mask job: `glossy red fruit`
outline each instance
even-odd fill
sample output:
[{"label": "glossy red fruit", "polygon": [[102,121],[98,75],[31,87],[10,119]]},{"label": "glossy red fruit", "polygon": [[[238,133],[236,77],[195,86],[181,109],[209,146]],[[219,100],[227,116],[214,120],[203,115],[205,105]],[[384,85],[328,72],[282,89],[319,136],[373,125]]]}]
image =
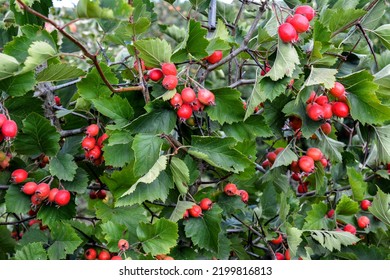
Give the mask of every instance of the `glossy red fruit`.
[{"label": "glossy red fruit", "polygon": [[332,105],[328,103],[327,103],[323,105],[322,104],[323,110],[323,118],[325,119],[329,119],[333,116]]},{"label": "glossy red fruit", "polygon": [[122,251],[125,251],[129,249],[129,243],[128,241],[124,239],[120,239],[118,242],[118,249]]},{"label": "glossy red fruit", "polygon": [[289,249],[287,249],[284,254],[285,258],[285,260],[291,260],[291,255]]},{"label": "glossy red fruit", "polygon": [[167,89],[167,90],[171,90],[175,89],[178,83],[178,78],[174,75],[166,75],[163,80],[162,83],[163,87]]},{"label": "glossy red fruit", "polygon": [[32,195],[30,199],[33,206],[34,205],[36,206],[41,204],[43,199],[42,199],[35,194],[33,195]]},{"label": "glossy red fruit", "polygon": [[223,54],[221,50],[217,50],[215,51],[211,54],[211,55],[206,58],[206,59],[210,64],[214,64],[219,62],[223,57]]},{"label": "glossy red fruit", "polygon": [[306,111],[309,118],[315,121],[318,121],[324,118],[324,111],[322,106],[317,104],[318,103],[310,103],[312,104],[308,104],[306,108]]},{"label": "glossy red fruit", "polygon": [[91,137],[95,137],[99,133],[99,129],[98,125],[94,124],[92,124],[87,127],[86,132],[87,136]]},{"label": "glossy red fruit", "polygon": [[201,103],[205,105],[215,105],[215,98],[214,94],[210,91],[206,89],[199,89],[198,94],[198,99],[200,102]]},{"label": "glossy red fruit", "polygon": [[308,191],[308,183],[306,182],[299,184],[297,188],[297,192],[302,194],[303,193],[307,193]]},{"label": "glossy red fruit", "polygon": [[300,173],[301,171],[299,166],[298,161],[293,161],[290,166],[290,170],[296,173]]},{"label": "glossy red fruit", "polygon": [[280,148],[276,148],[274,152],[276,155],[277,155],[285,149],[282,147],[278,147]]},{"label": "glossy red fruit", "polygon": [[327,212],[327,217],[329,218],[333,218],[335,211],[336,210],[332,209]]},{"label": "glossy red fruit", "polygon": [[97,197],[100,199],[105,199],[107,195],[107,192],[103,189],[99,190],[97,193]]},{"label": "glossy red fruit", "polygon": [[289,124],[291,128],[295,131],[301,128],[302,126],[302,121],[299,117],[293,116],[292,115],[289,119]]},{"label": "glossy red fruit", "polygon": [[243,190],[238,190],[238,194],[241,198],[242,202],[247,203],[248,203],[249,197],[249,195],[247,191]]},{"label": "glossy red fruit", "polygon": [[204,107],[204,104],[200,103],[198,99],[197,98],[192,102],[191,106],[193,110],[194,111],[198,112],[203,111]]},{"label": "glossy red fruit", "polygon": [[268,73],[271,69],[272,68],[268,65],[266,65],[264,70],[263,68],[261,71],[261,76],[265,76],[267,72]]},{"label": "glossy red fruit", "polygon": [[89,160],[93,161],[101,157],[101,150],[99,146],[96,146],[88,152],[88,156]]},{"label": "glossy red fruit", "polygon": [[157,68],[155,68],[149,71],[149,77],[151,80],[156,82],[162,79],[164,75],[161,69]]},{"label": "glossy red fruit", "polygon": [[177,70],[175,64],[171,63],[164,63],[161,65],[161,69],[163,73],[166,77],[168,75],[172,75],[176,76],[177,74]]},{"label": "glossy red fruit", "polygon": [[1,128],[3,124],[7,119],[7,118],[4,114],[0,114],[0,126]]},{"label": "glossy red fruit", "polygon": [[310,27],[309,20],[304,16],[300,14],[295,14],[290,20],[289,22],[295,29],[297,33],[301,33],[306,32],[309,28]]},{"label": "glossy red fruit", "polygon": [[98,258],[100,260],[109,260],[111,259],[111,255],[108,251],[104,250],[103,250],[99,253]]},{"label": "glossy red fruit", "polygon": [[118,255],[114,255],[116,256],[112,256],[110,260],[122,260],[122,257]]},{"label": "glossy red fruit", "polygon": [[191,207],[193,208],[188,209],[189,215],[192,217],[196,218],[202,216],[202,208],[196,204]]},{"label": "glossy red fruit", "polygon": [[206,211],[211,209],[213,204],[214,203],[210,200],[212,199],[207,198],[203,198],[200,202],[199,205],[203,211]]},{"label": "glossy red fruit", "polygon": [[237,186],[235,184],[231,183],[227,184],[224,188],[224,193],[229,196],[233,196],[236,195],[237,191]]},{"label": "glossy red fruit", "polygon": [[13,171],[11,175],[11,179],[13,183],[20,183],[24,181],[28,178],[28,172],[23,169],[17,169]]},{"label": "glossy red fruit", "polygon": [[97,253],[95,249],[91,248],[90,248],[86,250],[84,256],[85,254],[85,258],[88,260],[95,260],[97,256]]},{"label": "glossy red fruit", "polygon": [[309,97],[306,101],[306,104],[309,104],[315,102],[315,101],[317,98],[316,92],[314,91],[312,91]]},{"label": "glossy red fruit", "polygon": [[103,134],[99,137],[97,141],[97,145],[101,148],[103,147],[103,142],[107,139],[109,138],[108,134],[105,133]]},{"label": "glossy red fruit", "polygon": [[298,6],[295,11],[295,14],[299,14],[303,15],[310,21],[314,18],[315,14],[315,12],[313,8],[307,5],[301,5],[303,6]]},{"label": "glossy red fruit", "polygon": [[181,92],[181,96],[184,103],[191,103],[195,101],[196,97],[195,91],[191,88],[189,87],[185,87]]},{"label": "glossy red fruit", "polygon": [[322,95],[318,97],[315,100],[316,103],[322,106],[330,102],[329,101],[329,100],[327,96],[326,95]]},{"label": "glossy red fruit", "polygon": [[44,183],[39,183],[37,187],[35,193],[36,196],[43,200],[44,199],[48,197],[50,193],[50,186],[48,184]]},{"label": "glossy red fruit", "polygon": [[330,94],[337,98],[341,97],[343,94],[344,96],[345,90],[344,86],[340,83],[339,82],[335,82],[334,86],[329,91]]},{"label": "glossy red fruit", "polygon": [[54,96],[54,101],[57,106],[61,106],[61,100],[59,96]]},{"label": "glossy red fruit", "polygon": [[300,169],[305,172],[308,173],[312,172],[314,169],[314,161],[311,157],[307,156],[301,156],[303,157],[299,158],[298,163]]},{"label": "glossy red fruit", "polygon": [[371,205],[372,204],[371,201],[367,200],[362,200],[360,204],[362,210],[367,211],[368,211],[368,209]]},{"label": "glossy red fruit", "polygon": [[16,137],[18,129],[16,122],[12,120],[5,120],[1,128],[2,135],[7,138],[12,138]]},{"label": "glossy red fruit", "polygon": [[354,235],[356,234],[356,230],[355,226],[351,225],[352,224],[349,224],[345,225],[345,226],[343,230],[349,232]]},{"label": "glossy red fruit", "polygon": [[267,168],[273,165],[268,161],[270,160],[267,159],[263,161],[261,165],[262,165],[263,168]]},{"label": "glossy red fruit", "polygon": [[282,243],[283,241],[282,233],[281,235],[280,233],[276,239],[273,239],[272,238],[271,243],[277,245]]},{"label": "glossy red fruit", "polygon": [[320,161],[320,162],[325,169],[328,165],[328,160],[326,158],[322,158]]},{"label": "glossy red fruit", "polygon": [[96,146],[96,139],[93,137],[85,137],[82,142],[81,145],[84,150],[88,151],[92,149]]},{"label": "glossy red fruit", "polygon": [[312,147],[307,150],[306,155],[307,156],[311,157],[314,161],[318,161],[322,159],[323,155],[323,154],[321,150],[317,148]]},{"label": "glossy red fruit", "polygon": [[170,99],[170,103],[175,109],[176,107],[176,109],[181,107],[183,103],[182,96],[178,93],[177,93]]},{"label": "glossy red fruit", "polygon": [[338,117],[343,118],[347,117],[349,114],[349,106],[346,104],[342,102],[334,102],[332,106],[332,111],[334,115]]},{"label": "glossy red fruit", "polygon": [[291,178],[295,181],[300,181],[301,179],[301,177],[299,173],[294,173],[296,172],[292,173]]},{"label": "glossy red fruit", "polygon": [[56,195],[55,198],[55,203],[60,206],[64,206],[68,204],[70,200],[71,196],[69,191],[67,190],[59,190]]},{"label": "glossy red fruit", "polygon": [[285,260],[285,258],[284,254],[277,252],[275,254],[276,260]]},{"label": "glossy red fruit", "polygon": [[274,163],[277,157],[277,154],[274,152],[268,152],[266,156],[270,163]]},{"label": "glossy red fruit", "polygon": [[329,135],[331,133],[332,127],[330,123],[326,122],[325,123],[321,125],[321,129],[324,133],[325,135]]},{"label": "glossy red fruit", "polygon": [[297,32],[293,26],[289,23],[284,23],[280,25],[278,29],[278,33],[281,40],[285,43],[295,42],[298,35]]},{"label": "glossy red fruit", "polygon": [[183,122],[192,116],[192,107],[188,104],[183,104],[177,111],[177,115],[182,122]]},{"label": "glossy red fruit", "polygon": [[369,226],[370,222],[370,219],[366,216],[360,216],[357,221],[359,228],[363,229]]},{"label": "glossy red fruit", "polygon": [[96,192],[92,190],[91,190],[89,194],[90,199],[97,199],[97,197],[98,197]]},{"label": "glossy red fruit", "polygon": [[54,201],[55,203],[55,198],[57,194],[59,191],[59,189],[58,188],[55,188],[51,189],[48,197],[48,201],[53,203]]}]

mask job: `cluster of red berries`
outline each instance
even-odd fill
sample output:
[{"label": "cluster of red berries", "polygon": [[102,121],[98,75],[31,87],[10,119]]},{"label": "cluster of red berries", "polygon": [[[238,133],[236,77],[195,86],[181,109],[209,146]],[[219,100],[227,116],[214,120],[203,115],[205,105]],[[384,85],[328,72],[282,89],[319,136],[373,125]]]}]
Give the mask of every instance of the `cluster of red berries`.
[{"label": "cluster of red berries", "polygon": [[89,160],[95,164],[96,165],[100,165],[104,160],[104,158],[102,154],[103,143],[108,137],[109,136],[105,133],[103,134],[99,137],[97,137],[99,133],[99,129],[98,125],[94,124],[92,124],[87,127],[86,132],[86,136],[83,140],[81,144],[83,149],[85,150],[85,158]]},{"label": "cluster of red berries", "polygon": [[279,36],[283,42],[288,43],[293,43],[299,41],[299,33],[302,33],[308,31],[310,27],[310,21],[315,17],[315,12],[313,8],[306,5],[296,7],[294,16],[288,16],[285,22],[279,26],[278,31]]},{"label": "cluster of red berries", "polygon": [[0,114],[0,126],[1,130],[0,137],[0,142],[4,140],[9,140],[16,137],[18,131],[18,127],[15,121],[12,120],[7,118],[7,116],[3,114]]},{"label": "cluster of red berries", "polygon": [[285,254],[278,252],[276,252],[275,255],[276,260],[291,260],[291,257],[289,249],[286,249],[284,253]]},{"label": "cluster of red berries", "polygon": [[266,156],[266,159],[263,161],[262,166],[264,168],[272,167],[272,166],[276,159],[279,153],[283,151],[285,149],[281,147],[279,148],[278,148],[273,151],[268,152]]},{"label": "cluster of red berries", "polygon": [[97,249],[91,248],[87,249],[84,254],[86,260],[97,260],[95,259],[101,260],[122,260],[122,259],[121,255],[127,250],[128,250],[130,246],[128,241],[124,239],[120,239],[118,242],[118,246],[119,252],[117,255],[111,253],[104,249],[102,249],[99,253],[99,255],[96,250]]},{"label": "cluster of red berries", "polygon": [[228,183],[224,188],[224,193],[229,196],[236,196],[236,195],[240,196],[242,201],[245,203],[247,203],[249,199],[249,195],[247,191],[238,189],[236,185],[232,183]]},{"label": "cluster of red berries", "polygon": [[202,216],[203,215],[203,211],[207,211],[211,209],[213,204],[213,202],[208,198],[204,198],[198,203],[200,204],[194,204],[190,209],[186,209],[183,215],[183,216],[184,219],[188,219],[190,217],[192,217],[197,218]]},{"label": "cluster of red berries", "polygon": [[89,194],[90,199],[105,199],[107,195],[106,190],[102,189],[98,189],[100,190],[95,191],[97,190],[91,190]]}]

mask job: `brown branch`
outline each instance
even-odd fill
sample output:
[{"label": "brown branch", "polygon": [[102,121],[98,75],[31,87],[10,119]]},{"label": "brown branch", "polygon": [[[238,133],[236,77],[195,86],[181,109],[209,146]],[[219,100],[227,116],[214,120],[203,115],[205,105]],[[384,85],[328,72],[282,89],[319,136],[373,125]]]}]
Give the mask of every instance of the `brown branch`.
[{"label": "brown branch", "polygon": [[358,28],[362,33],[367,43],[374,58],[375,64],[376,65],[376,69],[378,69],[379,68],[377,58],[374,50],[372,44],[371,40],[369,39],[367,35],[360,22],[355,25],[358,27]]},{"label": "brown branch", "polygon": [[231,88],[236,88],[242,85],[249,85],[254,84],[256,83],[256,79],[241,79],[237,81],[229,86]]},{"label": "brown branch", "polygon": [[60,134],[62,138],[64,138],[80,134],[85,132],[85,127],[83,127],[81,128],[69,130],[64,130],[60,131]]},{"label": "brown branch", "polygon": [[31,216],[29,217],[24,219],[16,220],[18,221],[8,222],[2,222],[1,221],[0,226],[7,225],[17,225],[25,222],[36,218],[36,216]]}]

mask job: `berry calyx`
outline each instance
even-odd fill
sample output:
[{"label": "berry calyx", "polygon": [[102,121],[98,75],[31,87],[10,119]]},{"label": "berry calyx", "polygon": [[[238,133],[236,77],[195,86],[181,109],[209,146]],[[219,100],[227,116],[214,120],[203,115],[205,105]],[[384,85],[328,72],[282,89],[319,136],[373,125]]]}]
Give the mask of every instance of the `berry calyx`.
[{"label": "berry calyx", "polygon": [[291,24],[286,22],[286,23],[281,24],[278,29],[278,33],[281,40],[285,43],[295,42],[298,35],[296,30],[295,29]]},{"label": "berry calyx", "polygon": [[279,234],[277,238],[276,239],[272,239],[271,242],[273,244],[277,245],[282,243],[283,242],[283,238],[282,234]]},{"label": "berry calyx", "polygon": [[103,250],[99,253],[98,258],[100,260],[109,260],[111,259],[111,255],[108,251],[104,250]]},{"label": "berry calyx", "polygon": [[55,203],[60,206],[64,206],[68,204],[70,200],[71,196],[69,191],[67,190],[59,190],[55,196]]},{"label": "berry calyx", "polygon": [[86,132],[87,136],[91,137],[95,137],[99,133],[99,129],[98,125],[94,124],[92,124],[87,127]]},{"label": "berry calyx", "polygon": [[214,51],[211,55],[206,58],[206,59],[210,64],[214,64],[219,62],[222,59],[223,55],[223,54],[221,50],[218,50]]},{"label": "berry calyx", "polygon": [[299,14],[303,15],[310,21],[314,18],[315,14],[315,12],[313,8],[307,5],[301,5],[303,6],[298,6],[295,11],[295,14]]},{"label": "berry calyx", "polygon": [[323,155],[322,151],[320,149],[316,148],[312,148],[314,147],[307,149],[306,155],[310,157],[315,161],[320,161],[322,159]]},{"label": "berry calyx", "polygon": [[195,204],[195,205],[191,206],[193,207],[188,210],[190,216],[193,217],[197,218],[201,216],[202,216],[202,208],[199,206]]},{"label": "berry calyx", "polygon": [[367,200],[362,200],[360,204],[360,206],[362,210],[367,211],[368,209],[371,205],[372,204],[371,201]]},{"label": "berry calyx", "polygon": [[163,80],[162,83],[163,87],[167,89],[167,90],[171,90],[175,89],[178,83],[178,80],[176,76],[174,75],[166,75]]},{"label": "berry calyx", "polygon": [[20,183],[24,181],[28,178],[28,172],[23,169],[17,169],[13,171],[11,175],[11,179],[13,183]]},{"label": "berry calyx", "polygon": [[370,222],[370,219],[366,216],[360,216],[357,221],[359,228],[363,229],[369,226]]},{"label": "berry calyx", "polygon": [[162,72],[165,76],[170,75],[176,76],[177,74],[177,70],[175,64],[171,63],[163,63],[161,66],[161,68]]},{"label": "berry calyx", "polygon": [[189,87],[187,87],[183,89],[181,93],[181,97],[184,103],[191,103],[195,101],[196,97],[195,91],[191,88]]},{"label": "berry calyx", "polygon": [[329,91],[330,94],[337,98],[341,97],[343,94],[344,96],[345,90],[344,86],[340,83],[339,82],[335,82],[334,86]]},{"label": "berry calyx", "polygon": [[118,249],[122,251],[125,251],[129,249],[129,243],[128,241],[124,239],[120,239],[118,242]]},{"label": "berry calyx", "polygon": [[176,93],[170,100],[170,104],[175,108],[179,108],[181,107],[183,103],[182,96],[178,93]]},{"label": "berry calyx", "polygon": [[33,194],[30,199],[31,203],[36,206],[41,204],[43,199],[42,199],[35,194]]},{"label": "berry calyx", "polygon": [[28,195],[33,195],[35,192],[38,186],[35,182],[28,182],[26,183],[25,183],[21,189],[22,192]]},{"label": "berry calyx", "polygon": [[199,205],[203,211],[207,211],[211,209],[213,204],[213,202],[208,198],[204,198],[200,201]]},{"label": "berry calyx", "polygon": [[188,104],[184,104],[178,109],[177,114],[177,115],[182,122],[183,122],[192,116],[192,107]]},{"label": "berry calyx", "polygon": [[12,120],[5,120],[3,124],[2,123],[1,131],[3,136],[7,138],[12,138],[16,137],[18,129],[16,122]]},{"label": "berry calyx", "polygon": [[342,102],[334,102],[332,106],[332,111],[334,115],[338,117],[343,118],[347,117],[349,114],[349,106],[346,104]]},{"label": "berry calyx", "polygon": [[161,69],[157,68],[155,68],[149,71],[149,77],[151,80],[156,82],[162,79],[164,75]]},{"label": "berry calyx", "polygon": [[198,112],[203,111],[204,107],[204,104],[200,103],[200,101],[196,98],[191,104],[191,106],[193,110],[194,111]]},{"label": "berry calyx", "polygon": [[231,183],[227,184],[224,188],[224,193],[229,196],[233,196],[236,195],[237,191],[237,186],[235,184]]},{"label": "berry calyx", "polygon": [[313,171],[314,169],[314,161],[311,157],[307,156],[302,156],[298,161],[299,168],[303,171],[307,173],[309,173]]},{"label": "berry calyx", "polygon": [[349,224],[345,225],[345,226],[343,230],[349,232],[354,235],[356,235],[356,230],[355,226],[351,225],[352,224]]},{"label": "berry calyx", "polygon": [[92,149],[96,146],[96,139],[93,137],[85,137],[82,142],[81,144],[82,148],[86,151],[88,151]]},{"label": "berry calyx", "polygon": [[310,27],[309,20],[304,16],[300,14],[295,14],[289,21],[289,22],[295,29],[297,33],[301,33],[306,32],[309,28]]}]

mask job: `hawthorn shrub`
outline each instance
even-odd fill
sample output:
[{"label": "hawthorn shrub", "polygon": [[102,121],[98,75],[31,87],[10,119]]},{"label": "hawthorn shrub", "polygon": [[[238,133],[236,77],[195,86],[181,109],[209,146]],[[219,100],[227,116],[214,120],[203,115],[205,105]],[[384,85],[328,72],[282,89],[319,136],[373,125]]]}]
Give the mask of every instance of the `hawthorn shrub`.
[{"label": "hawthorn shrub", "polygon": [[390,100],[390,31],[388,2],[375,0],[328,0],[305,3],[298,1],[234,1],[230,4],[214,1],[108,1],[80,1],[74,9],[54,9],[50,0],[1,0],[0,51],[0,111],[1,140],[0,163],[0,259],[356,259],[390,259],[390,193]]}]

